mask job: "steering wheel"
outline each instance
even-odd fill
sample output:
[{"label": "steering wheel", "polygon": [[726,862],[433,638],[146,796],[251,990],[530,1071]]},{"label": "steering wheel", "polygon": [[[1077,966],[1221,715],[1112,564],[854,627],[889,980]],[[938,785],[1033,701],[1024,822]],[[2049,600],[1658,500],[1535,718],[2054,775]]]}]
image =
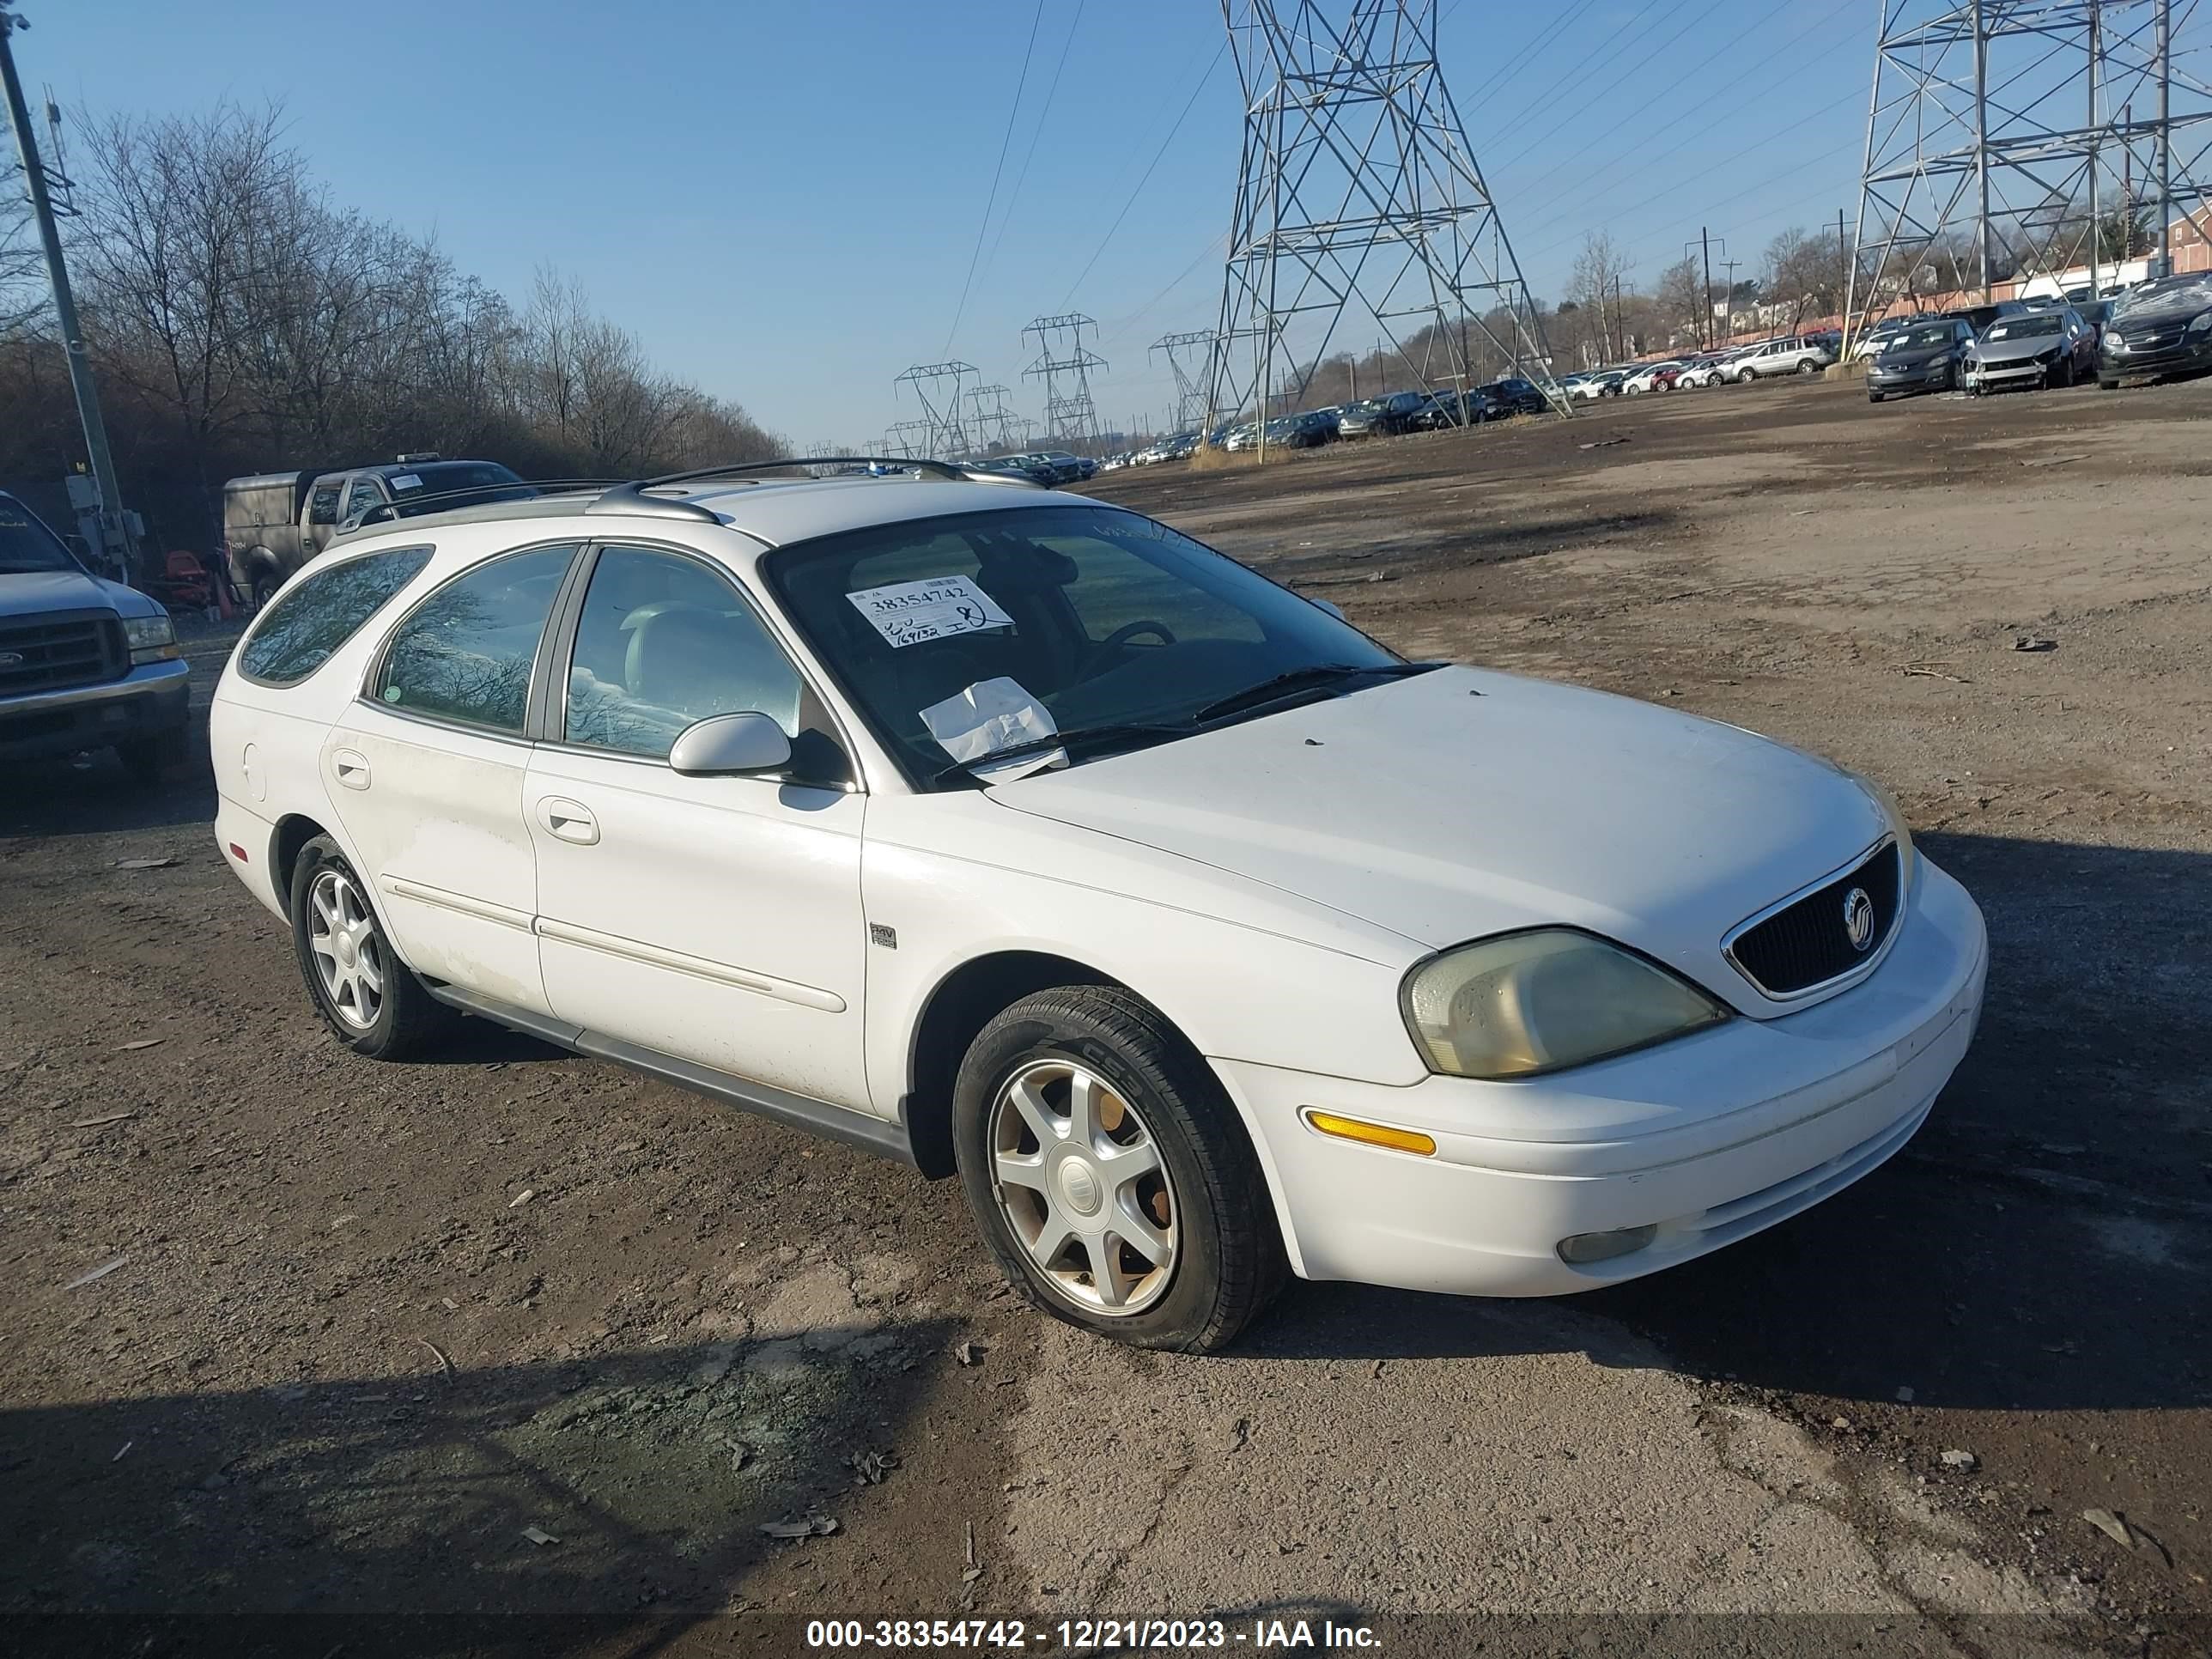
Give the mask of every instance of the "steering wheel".
[{"label": "steering wheel", "polygon": [[1156,636],[1163,644],[1173,645],[1177,642],[1175,635],[1164,623],[1154,619],[1139,619],[1123,625],[1094,647],[1085,665],[1086,671],[1103,661],[1109,654],[1136,637],[1148,634]]}]

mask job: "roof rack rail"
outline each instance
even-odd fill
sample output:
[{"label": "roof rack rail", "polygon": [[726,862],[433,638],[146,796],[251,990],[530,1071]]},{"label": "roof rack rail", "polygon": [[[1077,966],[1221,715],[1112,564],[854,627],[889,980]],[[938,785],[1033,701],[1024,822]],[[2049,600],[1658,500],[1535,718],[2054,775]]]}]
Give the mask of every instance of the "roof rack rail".
[{"label": "roof rack rail", "polygon": [[[527,488],[543,495],[605,489],[622,482],[615,479],[598,477],[539,480],[527,479],[483,483],[406,496],[399,501],[380,501],[363,513],[356,528],[365,528],[374,524],[399,521],[401,506],[416,510],[422,503],[465,497],[475,499],[468,501],[455,501],[455,505],[469,505],[489,501],[497,492]],[[412,510],[406,516],[417,516]]]},{"label": "roof rack rail", "polygon": [[693,481],[803,467],[835,466],[863,466],[918,471],[945,479],[966,482],[993,481],[997,476],[962,464],[931,459],[860,455],[830,455],[784,458],[746,463],[735,463],[698,469],[641,480],[629,488],[641,490]]}]

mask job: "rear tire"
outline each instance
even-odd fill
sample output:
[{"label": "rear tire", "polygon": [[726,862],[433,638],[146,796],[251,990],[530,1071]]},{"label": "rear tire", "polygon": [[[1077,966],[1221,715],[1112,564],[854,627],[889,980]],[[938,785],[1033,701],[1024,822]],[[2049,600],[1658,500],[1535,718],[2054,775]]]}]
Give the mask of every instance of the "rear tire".
[{"label": "rear tire", "polygon": [[295,952],[311,1000],[327,1026],[344,1046],[368,1058],[397,1061],[420,1058],[441,1048],[460,1016],[434,999],[394,952],[368,900],[367,884],[356,874],[334,840],[319,835],[306,843],[297,857],[289,888]]},{"label": "rear tire", "polygon": [[[1266,1182],[1237,1112],[1200,1056],[1155,1008],[1121,987],[1077,986],[1042,991],[1006,1008],[980,1031],[961,1064],[952,1103],[956,1158],[963,1187],[987,1248],[1009,1281],[1036,1307],[1085,1331],[1141,1347],[1204,1354],[1225,1348],[1277,1294],[1289,1272]],[[1115,1172],[1115,1158],[1133,1152],[1148,1157],[1152,1173],[1126,1178]],[[1117,1215],[1132,1220],[1130,1234],[1114,1230]]]},{"label": "rear tire", "polygon": [[1814,375],[1821,373],[1821,366],[1812,360],[1806,360],[1799,364],[1796,373],[1804,375]]}]

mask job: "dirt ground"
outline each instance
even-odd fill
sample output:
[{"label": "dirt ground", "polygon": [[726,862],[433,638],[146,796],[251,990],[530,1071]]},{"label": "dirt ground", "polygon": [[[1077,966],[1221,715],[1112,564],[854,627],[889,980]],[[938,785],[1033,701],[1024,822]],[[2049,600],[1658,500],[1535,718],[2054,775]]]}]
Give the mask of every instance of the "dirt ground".
[{"label": "dirt ground", "polygon": [[[1223,1618],[1224,1647],[1267,1648],[1269,1619],[1373,1626],[1382,1651],[2190,1655],[2212,1650],[2212,382],[2160,389],[1868,406],[1854,387],[1796,384],[1647,398],[1552,422],[1343,447],[1256,469],[1115,474],[1096,485],[1319,596],[1395,647],[1660,698],[1813,747],[1881,780],[1987,914],[1994,957],[1982,1033],[1925,1130],[1891,1165],[1807,1215],[1672,1274],[1567,1302],[1498,1304],[1297,1285],[1237,1355],[1206,1361],[1129,1354],[1028,1315],[1000,1294],[951,1186],[617,1072],[484,1030],[447,1064],[386,1068],[340,1054],[313,1022],[283,938],[222,867],[205,769],[143,795],[106,759],[11,777],[0,795],[0,1612],[23,1651],[344,1655],[805,1651],[807,1620],[1024,1620],[1029,1650],[1123,1651],[1127,1635],[1060,1620]],[[795,1542],[758,1529],[794,1516],[837,1526]],[[203,700],[225,642],[194,643]]]}]

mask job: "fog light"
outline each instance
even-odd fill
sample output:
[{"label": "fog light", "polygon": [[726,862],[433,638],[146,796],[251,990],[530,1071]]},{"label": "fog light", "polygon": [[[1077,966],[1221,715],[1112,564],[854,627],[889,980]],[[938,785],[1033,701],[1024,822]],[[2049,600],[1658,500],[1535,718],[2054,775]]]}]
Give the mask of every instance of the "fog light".
[{"label": "fog light", "polygon": [[1637,1227],[1571,1236],[1559,1242],[1556,1248],[1559,1259],[1571,1265],[1589,1265],[1630,1254],[1645,1247],[1656,1237],[1656,1225],[1647,1224]]},{"label": "fog light", "polygon": [[1322,1134],[1422,1156],[1434,1155],[1435,1140],[1427,1134],[1310,1109],[1304,1115],[1310,1126]]}]

